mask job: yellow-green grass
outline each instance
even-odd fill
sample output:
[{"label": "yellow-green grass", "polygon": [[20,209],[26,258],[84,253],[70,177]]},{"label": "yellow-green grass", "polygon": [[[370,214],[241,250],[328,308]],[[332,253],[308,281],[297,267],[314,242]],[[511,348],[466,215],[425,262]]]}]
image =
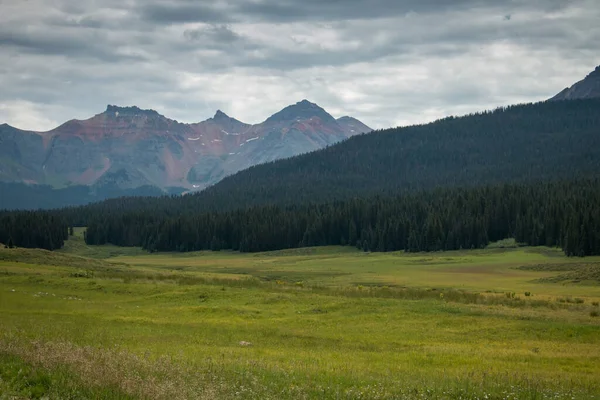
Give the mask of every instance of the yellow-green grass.
[{"label": "yellow-green grass", "polygon": [[348,248],[314,248],[255,254],[197,252],[184,254],[144,254],[134,249],[112,258],[103,257],[113,246],[92,249],[101,260],[73,256],[88,251],[79,234],[59,253],[17,249],[0,249],[0,390],[11,395],[85,398],[399,398],[589,398],[600,396],[600,317],[592,317],[600,297],[600,287],[593,282],[571,283],[539,283],[537,279],[558,275],[556,271],[519,270],[520,265],[596,263],[599,259],[567,259],[558,250],[543,248],[496,249],[420,254],[367,254]]}]

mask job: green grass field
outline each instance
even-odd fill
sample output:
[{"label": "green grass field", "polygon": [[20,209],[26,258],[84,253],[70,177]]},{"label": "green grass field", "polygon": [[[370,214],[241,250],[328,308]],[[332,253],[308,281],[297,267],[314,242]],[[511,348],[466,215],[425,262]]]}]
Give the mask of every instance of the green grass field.
[{"label": "green grass field", "polygon": [[124,249],[111,246],[87,247],[79,229],[63,250],[51,253],[40,250],[0,249],[0,399],[42,398],[59,399],[199,398],[288,399],[428,399],[600,399],[600,284],[598,277],[600,258],[568,259],[559,250],[544,248],[501,248],[428,254],[364,253],[347,247],[311,248],[256,254],[220,253],[148,254],[138,249]]}]

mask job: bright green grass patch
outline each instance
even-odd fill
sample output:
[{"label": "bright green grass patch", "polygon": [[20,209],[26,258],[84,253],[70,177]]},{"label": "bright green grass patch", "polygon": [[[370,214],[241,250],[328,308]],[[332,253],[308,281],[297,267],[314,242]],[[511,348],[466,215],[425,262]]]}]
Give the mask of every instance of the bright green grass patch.
[{"label": "bright green grass patch", "polygon": [[[569,259],[548,248],[495,249],[421,254],[390,253],[363,253],[350,248],[320,248],[253,254],[199,252],[183,254],[133,254],[98,260],[77,257],[68,252],[54,253],[18,249],[0,256],[0,389],[26,397],[31,396],[15,371],[22,369],[42,376],[48,398],[67,398],[62,391],[65,373],[74,376],[74,398],[216,398],[281,399],[486,398],[502,399],[589,398],[600,396],[600,319],[590,316],[600,298],[600,286],[539,282],[539,278],[556,276],[563,271],[516,268],[529,265],[595,263],[598,258]],[[80,236],[73,239],[71,249],[82,248]]]}]

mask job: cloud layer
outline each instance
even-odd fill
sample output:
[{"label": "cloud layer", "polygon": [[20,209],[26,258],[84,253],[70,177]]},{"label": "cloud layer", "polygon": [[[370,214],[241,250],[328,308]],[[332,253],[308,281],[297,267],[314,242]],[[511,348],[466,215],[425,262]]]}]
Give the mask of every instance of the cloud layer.
[{"label": "cloud layer", "polygon": [[305,98],[317,103],[336,116],[351,115],[376,128],[422,122],[452,114],[457,115],[508,104],[546,99],[588,74],[600,61],[600,4],[595,0],[375,0],[371,1],[345,0],[255,0],[247,1],[137,0],[0,0],[0,120],[24,129],[47,130],[71,118],[85,119],[104,110],[106,104],[133,105],[152,109],[184,122],[197,122],[210,117],[217,108],[248,123],[258,123],[285,106]]}]

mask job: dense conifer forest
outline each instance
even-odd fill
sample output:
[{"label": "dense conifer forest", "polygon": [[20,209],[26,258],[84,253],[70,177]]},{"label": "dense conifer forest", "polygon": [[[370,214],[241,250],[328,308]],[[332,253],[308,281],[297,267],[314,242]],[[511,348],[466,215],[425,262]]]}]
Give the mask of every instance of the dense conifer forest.
[{"label": "dense conifer forest", "polygon": [[15,247],[38,248],[49,250],[55,250],[63,247],[65,241],[68,237],[69,231],[69,227],[62,215],[55,213],[40,211],[18,211],[20,212],[0,213],[0,243],[2,243],[7,247]]},{"label": "dense conifer forest", "polygon": [[110,243],[121,246],[140,246],[150,251],[183,251],[232,249],[244,252],[255,252],[307,246],[338,245],[356,246],[366,251],[388,251],[405,250],[411,252],[482,248],[492,241],[513,237],[519,242],[529,245],[560,246],[567,255],[582,256],[600,253],[600,180],[586,180],[573,182],[504,185],[462,189],[441,189],[391,197],[376,197],[335,202],[318,205],[290,206],[260,206],[225,212],[184,212],[172,216],[169,209],[148,209],[134,213],[123,207],[121,213],[116,206],[112,213],[88,215],[87,243],[93,245]]}]

